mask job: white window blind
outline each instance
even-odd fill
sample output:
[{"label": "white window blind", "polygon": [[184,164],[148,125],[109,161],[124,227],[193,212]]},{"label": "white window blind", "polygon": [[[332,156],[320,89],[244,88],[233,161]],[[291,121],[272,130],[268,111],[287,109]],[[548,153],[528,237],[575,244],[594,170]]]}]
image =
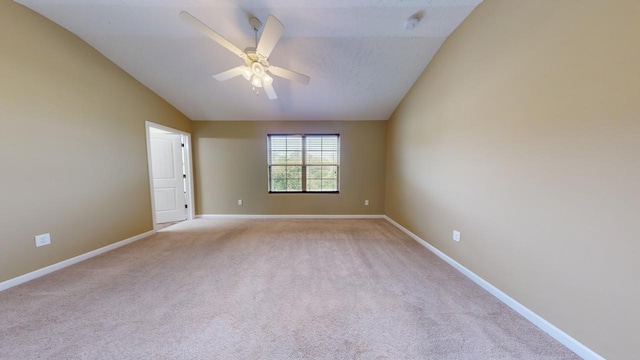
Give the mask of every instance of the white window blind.
[{"label": "white window blind", "polygon": [[305,134],[303,135],[268,135],[268,156],[269,192],[339,192],[339,134]]}]

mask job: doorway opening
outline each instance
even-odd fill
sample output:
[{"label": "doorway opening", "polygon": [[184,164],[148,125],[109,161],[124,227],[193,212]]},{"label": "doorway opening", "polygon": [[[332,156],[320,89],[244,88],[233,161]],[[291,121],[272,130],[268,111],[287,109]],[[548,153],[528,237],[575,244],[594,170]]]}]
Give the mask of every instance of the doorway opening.
[{"label": "doorway opening", "polygon": [[150,181],[152,215],[154,230],[177,222],[194,219],[193,194],[193,182],[191,152],[191,134],[147,121],[146,126],[149,177]]}]

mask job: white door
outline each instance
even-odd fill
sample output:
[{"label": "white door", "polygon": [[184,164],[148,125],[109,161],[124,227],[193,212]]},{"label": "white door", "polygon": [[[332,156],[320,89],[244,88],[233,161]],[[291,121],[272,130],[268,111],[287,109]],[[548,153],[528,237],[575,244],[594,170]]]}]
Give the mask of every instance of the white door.
[{"label": "white door", "polygon": [[150,137],[153,184],[156,219],[156,223],[162,223],[186,220],[183,161],[182,152],[182,138],[180,134],[151,132]]}]

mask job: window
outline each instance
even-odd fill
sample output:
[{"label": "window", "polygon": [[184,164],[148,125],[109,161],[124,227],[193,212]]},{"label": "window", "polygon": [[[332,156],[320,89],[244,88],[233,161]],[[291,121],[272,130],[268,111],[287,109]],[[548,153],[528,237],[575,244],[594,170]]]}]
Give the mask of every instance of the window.
[{"label": "window", "polygon": [[269,191],[274,193],[285,192],[310,192],[337,193],[339,189],[339,135],[335,134],[309,135],[268,135],[268,157]]}]

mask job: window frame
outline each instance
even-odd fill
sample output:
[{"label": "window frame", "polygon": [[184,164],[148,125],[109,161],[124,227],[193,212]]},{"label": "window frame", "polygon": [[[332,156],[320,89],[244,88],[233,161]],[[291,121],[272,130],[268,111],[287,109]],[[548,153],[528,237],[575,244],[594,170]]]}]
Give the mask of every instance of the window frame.
[{"label": "window frame", "polygon": [[[340,190],[340,134],[336,133],[275,133],[271,134],[267,134],[267,186],[269,194],[339,194]],[[279,137],[299,137],[302,139],[301,152],[301,163],[290,166],[301,166],[301,191],[276,191],[272,190],[272,166],[283,166],[278,164],[271,164],[272,158],[271,137]],[[336,156],[336,162],[329,164],[307,164],[307,146],[306,141],[307,137],[321,137],[324,136],[335,136],[337,141]],[[324,191],[311,191],[307,190],[307,166],[336,166],[336,190]]]}]

